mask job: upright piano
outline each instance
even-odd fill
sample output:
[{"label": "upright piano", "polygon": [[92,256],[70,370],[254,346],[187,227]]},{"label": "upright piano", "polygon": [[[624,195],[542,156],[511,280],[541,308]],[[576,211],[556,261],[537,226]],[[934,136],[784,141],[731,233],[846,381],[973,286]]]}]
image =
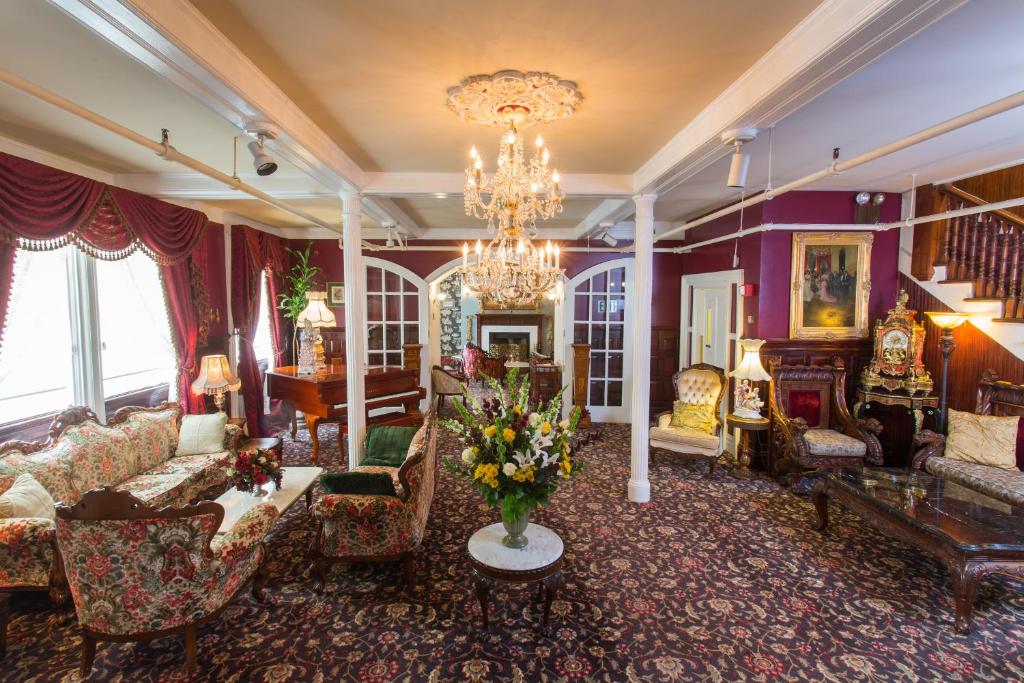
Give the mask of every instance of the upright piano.
[{"label": "upright piano", "polygon": [[[347,432],[347,377],[345,365],[334,363],[313,375],[299,375],[296,366],[283,366],[267,372],[268,393],[271,399],[281,399],[304,413],[313,446],[311,458],[316,463],[319,453],[318,426],[325,422],[339,424],[339,450],[344,453],[343,435]],[[365,402],[367,412],[374,409],[392,407],[404,408],[403,412],[393,412],[367,419],[369,424],[419,424],[424,419],[418,405],[427,392],[419,383],[419,369],[390,366],[373,366],[367,368],[365,375]],[[291,435],[295,437],[297,426],[293,413]]]}]

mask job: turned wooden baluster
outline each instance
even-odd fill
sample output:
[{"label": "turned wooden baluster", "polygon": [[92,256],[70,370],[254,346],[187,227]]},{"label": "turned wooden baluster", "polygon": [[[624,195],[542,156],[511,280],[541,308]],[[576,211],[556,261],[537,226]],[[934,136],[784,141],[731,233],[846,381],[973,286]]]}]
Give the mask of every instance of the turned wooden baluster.
[{"label": "turned wooden baluster", "polygon": [[990,223],[985,216],[980,215],[972,231],[971,255],[970,260],[972,287],[974,297],[984,297],[987,257],[987,252],[990,230]]},{"label": "turned wooden baluster", "polygon": [[983,263],[986,267],[983,284],[984,288],[983,296],[992,299],[995,295],[1001,243],[1001,236],[1002,230],[1001,221],[990,215],[988,223],[989,240],[983,258]]},{"label": "turned wooden baluster", "polygon": [[966,234],[966,225],[964,217],[957,217],[952,219],[953,227],[953,243],[951,249],[951,255],[950,262],[947,268],[947,280],[953,280],[962,279]]},{"label": "turned wooden baluster", "polygon": [[1007,281],[1009,274],[1009,261],[1010,255],[1009,250],[1013,226],[1000,220],[1000,235],[998,253],[998,264],[997,273],[995,281],[995,290],[993,296],[1002,299],[1007,298]]},{"label": "turned wooden baluster", "polygon": [[1024,233],[1018,233],[1018,237],[1015,250],[1015,257],[1018,263],[1018,270],[1016,286],[1014,290],[1015,294],[1014,306],[1011,308],[1007,307],[1009,318],[1020,319],[1024,318],[1024,252]]},{"label": "turned wooden baluster", "polygon": [[[954,243],[954,233],[955,219],[946,219],[943,223],[943,231],[941,249],[939,253],[939,262],[935,265],[945,265],[947,268],[947,277],[949,277],[949,264],[953,257]],[[942,203],[942,210],[948,210],[949,200],[944,196]]]},{"label": "turned wooden baluster", "polygon": [[1015,318],[1019,300],[1018,293],[1020,285],[1021,271],[1021,255],[1020,251],[1021,243],[1020,229],[1014,229],[1008,236],[1010,263],[1007,287],[1007,299],[1004,305],[1003,318]]}]

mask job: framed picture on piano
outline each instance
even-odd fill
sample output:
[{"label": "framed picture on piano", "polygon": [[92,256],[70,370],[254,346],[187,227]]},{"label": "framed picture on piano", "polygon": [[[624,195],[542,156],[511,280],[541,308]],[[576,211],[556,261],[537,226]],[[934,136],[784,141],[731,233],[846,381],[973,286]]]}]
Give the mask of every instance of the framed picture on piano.
[{"label": "framed picture on piano", "polygon": [[328,282],[326,286],[327,290],[327,305],[330,307],[342,307],[345,305],[344,298],[344,285],[340,282]]}]

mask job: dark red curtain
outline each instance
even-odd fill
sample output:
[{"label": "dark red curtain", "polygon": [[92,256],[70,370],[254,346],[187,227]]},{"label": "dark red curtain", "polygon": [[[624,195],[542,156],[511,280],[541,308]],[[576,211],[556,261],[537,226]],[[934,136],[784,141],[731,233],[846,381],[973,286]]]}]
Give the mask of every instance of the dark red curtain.
[{"label": "dark red curtain", "polygon": [[161,266],[161,278],[163,283],[172,336],[175,348],[178,374],[176,381],[179,401],[187,414],[201,414],[206,412],[205,397],[191,392],[191,384],[198,374],[200,359],[196,358],[200,324],[200,316],[194,303],[196,299],[193,292],[193,266],[191,258],[171,265]]},{"label": "dark red curtain", "polygon": [[[245,226],[232,226],[232,274],[231,303],[234,325],[239,331],[238,375],[241,381],[247,427],[250,436],[259,437],[269,433],[268,422],[264,410],[263,378],[259,368],[252,342],[259,320],[261,295],[260,288],[262,272],[267,271],[271,302],[276,300],[276,294],[288,264],[288,256],[283,239]],[[279,355],[282,325],[276,314],[271,316],[275,355]]]},{"label": "dark red curtain", "polygon": [[55,249],[71,243],[97,258],[117,259],[126,256],[137,248],[142,248],[162,266],[184,260],[202,237],[207,218],[202,212],[169,204],[134,192],[115,187],[0,152],[0,231],[7,242],[20,242],[28,248],[38,250]]}]

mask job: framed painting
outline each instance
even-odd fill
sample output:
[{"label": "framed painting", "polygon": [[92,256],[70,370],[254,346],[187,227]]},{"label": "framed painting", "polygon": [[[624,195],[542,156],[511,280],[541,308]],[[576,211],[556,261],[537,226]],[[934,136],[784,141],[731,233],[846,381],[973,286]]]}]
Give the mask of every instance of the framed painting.
[{"label": "framed painting", "polygon": [[870,291],[870,263],[873,234],[869,232],[798,232],[793,234],[790,322],[790,339],[826,339],[865,338],[869,335],[868,304]]},{"label": "framed painting", "polygon": [[328,282],[326,286],[327,290],[327,305],[330,307],[343,307],[345,304],[344,284],[340,282]]},{"label": "framed painting", "polygon": [[520,304],[516,304],[512,305],[504,303],[499,303],[488,297],[484,296],[481,301],[481,309],[489,311],[514,310],[515,311],[536,311],[538,306],[536,298],[531,302]]}]

